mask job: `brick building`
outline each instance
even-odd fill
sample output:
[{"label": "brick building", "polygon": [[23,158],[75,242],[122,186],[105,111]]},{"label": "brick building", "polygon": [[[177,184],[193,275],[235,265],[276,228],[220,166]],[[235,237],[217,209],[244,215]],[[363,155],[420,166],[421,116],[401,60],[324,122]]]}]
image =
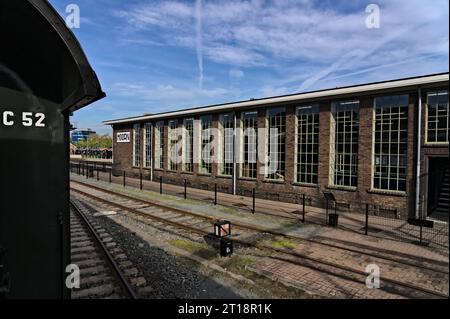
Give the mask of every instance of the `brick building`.
[{"label": "brick building", "polygon": [[[162,175],[165,182],[182,184],[186,178],[190,187],[213,189],[216,183],[220,191],[238,194],[251,194],[254,187],[258,196],[297,202],[299,194],[305,194],[309,204],[320,207],[324,202],[324,191],[331,191],[338,202],[358,210],[367,203],[401,218],[430,216],[448,221],[448,172],[449,138],[448,73],[443,73],[304,93],[195,108],[107,121],[103,122],[113,127],[114,153],[113,157],[115,170],[137,175],[141,173],[156,181]],[[211,138],[206,133],[215,128],[218,134]],[[212,145],[207,151],[203,151],[208,143]]]}]

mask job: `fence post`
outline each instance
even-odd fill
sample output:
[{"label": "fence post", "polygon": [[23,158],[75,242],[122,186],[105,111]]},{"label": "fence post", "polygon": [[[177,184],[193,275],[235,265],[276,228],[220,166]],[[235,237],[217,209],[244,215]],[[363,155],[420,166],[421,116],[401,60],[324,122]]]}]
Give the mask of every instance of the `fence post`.
[{"label": "fence post", "polygon": [[124,170],[123,173],[123,187],[126,187],[126,174]]},{"label": "fence post", "polygon": [[366,203],[365,219],[365,235],[368,235],[368,225],[369,209],[369,204]]},{"label": "fence post", "polygon": [[184,199],[187,199],[187,181],[188,180],[184,179]]},{"label": "fence post", "polygon": [[161,195],[163,191],[162,186],[162,176],[160,176],[160,193]]},{"label": "fence post", "polygon": [[143,179],[142,174],[142,172],[140,172],[140,190],[144,189],[143,188],[143,182],[142,177]]},{"label": "fence post", "polygon": [[214,205],[217,205],[217,184],[215,184],[214,189]]},{"label": "fence post", "polygon": [[109,171],[109,182],[111,185],[112,181],[112,167]]},{"label": "fence post", "polygon": [[97,181],[99,181],[99,170],[97,167]]},{"label": "fence post", "polygon": [[326,201],[326,223],[324,224],[328,225],[328,216],[329,202],[327,198]]},{"label": "fence post", "polygon": [[422,239],[423,241],[422,235],[423,237],[422,230],[422,225],[420,225],[420,241],[419,242],[421,246],[422,244]]},{"label": "fence post", "polygon": [[252,207],[252,214],[255,214],[256,210],[255,206],[256,202],[255,201],[256,191],[254,187],[252,190],[252,202],[253,200]]},{"label": "fence post", "polygon": [[86,179],[90,178],[89,177],[89,164],[87,164],[86,175]]},{"label": "fence post", "polygon": [[305,220],[305,194],[303,194],[302,210],[302,221],[304,224]]}]

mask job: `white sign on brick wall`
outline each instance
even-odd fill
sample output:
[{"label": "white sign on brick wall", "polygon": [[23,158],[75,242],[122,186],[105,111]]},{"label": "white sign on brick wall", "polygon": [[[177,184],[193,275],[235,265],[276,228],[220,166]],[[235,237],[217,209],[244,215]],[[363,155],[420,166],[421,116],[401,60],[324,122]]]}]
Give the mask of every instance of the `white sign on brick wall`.
[{"label": "white sign on brick wall", "polygon": [[127,143],[131,141],[130,134],[130,132],[120,132],[118,133],[117,134],[117,143]]}]

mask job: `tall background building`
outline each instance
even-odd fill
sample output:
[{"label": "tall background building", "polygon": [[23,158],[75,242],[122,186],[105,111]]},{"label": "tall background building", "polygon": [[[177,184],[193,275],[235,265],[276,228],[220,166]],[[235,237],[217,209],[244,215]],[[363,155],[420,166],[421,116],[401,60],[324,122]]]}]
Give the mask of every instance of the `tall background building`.
[{"label": "tall background building", "polygon": [[76,143],[80,141],[86,141],[89,136],[93,134],[96,134],[96,132],[91,130],[92,129],[81,130],[83,129],[78,129],[71,132],[71,139],[72,143]]}]

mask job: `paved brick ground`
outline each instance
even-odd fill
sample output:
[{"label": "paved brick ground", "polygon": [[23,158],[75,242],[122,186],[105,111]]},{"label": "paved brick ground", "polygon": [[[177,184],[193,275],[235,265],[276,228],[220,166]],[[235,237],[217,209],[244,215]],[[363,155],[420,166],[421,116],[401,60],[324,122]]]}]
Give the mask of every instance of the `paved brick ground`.
[{"label": "paved brick ground", "polygon": [[250,267],[249,270],[253,271],[279,281],[287,285],[301,289],[311,294],[329,298],[375,298],[382,299],[403,298],[399,294],[389,293],[379,289],[368,289],[364,284],[360,283],[328,273],[315,271],[310,268],[270,258],[265,258],[264,260]]},{"label": "paved brick ground", "polygon": [[[426,296],[412,290],[398,289],[383,282],[383,278],[388,278],[448,295],[449,285],[448,265],[449,261],[448,240],[446,245],[421,246],[405,241],[394,240],[388,236],[379,236],[379,233],[366,236],[360,231],[355,231],[351,228],[335,228],[298,223],[298,227],[285,229],[279,226],[283,219],[273,222],[262,219],[262,214],[235,214],[231,215],[212,206],[207,213],[236,222],[252,224],[266,227],[319,242],[305,242],[292,249],[297,252],[326,263],[335,263],[364,273],[366,265],[373,264],[380,266],[381,284],[385,290],[367,288],[365,284],[365,275],[356,275],[317,263],[294,260],[281,255],[263,259],[249,268],[253,271],[318,295],[339,298],[392,298],[415,297],[420,298]],[[295,216],[296,205],[262,200],[258,199],[257,212],[267,212],[273,215],[288,216]],[[213,197],[212,193],[204,190],[188,189],[189,197],[201,199],[197,203],[191,201],[190,207],[199,211],[206,211],[205,199]],[[244,197],[220,194],[218,201],[239,210],[235,204],[247,205],[242,208],[248,213],[249,199]],[[178,195],[173,200],[167,195],[167,203],[183,206],[183,201],[179,199],[179,194],[184,188],[171,185],[164,185],[164,193]],[[307,215],[323,218],[323,211],[309,206]],[[143,189],[159,191],[159,184],[146,181]],[[126,179],[128,186],[139,186],[139,180]],[[356,227],[364,219],[350,218],[348,224],[354,223]],[[119,183],[121,179],[116,177],[115,181]],[[320,243],[336,246],[332,247]],[[104,174],[103,179],[108,179]]]}]

